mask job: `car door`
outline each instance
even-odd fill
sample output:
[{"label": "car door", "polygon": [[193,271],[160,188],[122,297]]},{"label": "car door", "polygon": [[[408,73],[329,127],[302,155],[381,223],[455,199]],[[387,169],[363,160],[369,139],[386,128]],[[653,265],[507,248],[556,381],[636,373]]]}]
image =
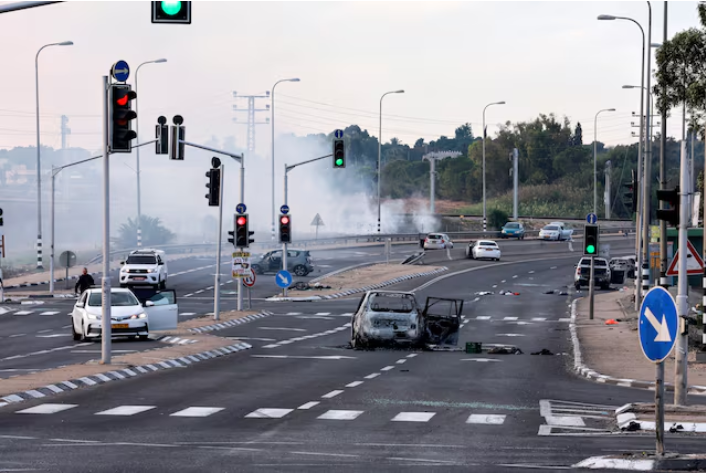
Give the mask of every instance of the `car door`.
[{"label": "car door", "polygon": [[277,251],[270,252],[269,259],[269,272],[279,272],[282,268],[282,251],[281,250]]},{"label": "car door", "polygon": [[84,313],[84,309],[88,293],[89,292],[84,292],[81,296],[77,301],[75,305],[71,315],[74,328],[77,332],[81,332]]},{"label": "car door", "polygon": [[177,328],[178,320],[178,307],[175,290],[165,290],[157,293],[150,297],[145,303],[144,310],[148,317],[149,331],[172,330]]}]

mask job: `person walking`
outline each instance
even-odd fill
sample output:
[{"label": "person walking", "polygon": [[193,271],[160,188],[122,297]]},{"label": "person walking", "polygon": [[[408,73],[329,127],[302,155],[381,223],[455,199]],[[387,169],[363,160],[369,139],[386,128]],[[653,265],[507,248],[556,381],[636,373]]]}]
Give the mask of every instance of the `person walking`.
[{"label": "person walking", "polygon": [[87,272],[87,268],[83,267],[82,274],[79,278],[75,286],[75,293],[80,296],[85,290],[96,284],[95,283],[93,277]]}]

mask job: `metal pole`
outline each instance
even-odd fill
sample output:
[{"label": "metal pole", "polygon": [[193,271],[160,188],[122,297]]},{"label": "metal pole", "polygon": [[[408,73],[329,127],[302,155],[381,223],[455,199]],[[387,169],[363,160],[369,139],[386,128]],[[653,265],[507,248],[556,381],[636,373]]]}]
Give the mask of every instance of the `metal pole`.
[{"label": "metal pole", "polygon": [[679,328],[677,338],[675,356],[675,380],[674,401],[675,405],[686,405],[687,399],[687,368],[688,346],[688,336],[680,328],[685,322],[685,318],[688,314],[687,285],[687,220],[690,212],[686,205],[687,193],[682,190],[687,186],[687,175],[686,144],[682,139],[681,146],[680,185],[680,216],[678,238],[680,257],[678,261],[678,291],[676,300],[677,312],[679,319]]},{"label": "metal pole", "polygon": [[214,320],[220,320],[220,286],[221,264],[222,238],[223,205],[224,169],[225,165],[221,165],[220,168],[221,172],[220,177],[219,200],[219,218],[216,256],[216,266],[214,286]]},{"label": "metal pole", "polygon": [[[645,117],[644,113],[645,91],[645,35],[642,26],[634,20],[629,20],[634,22],[640,29],[642,36],[642,55],[640,95],[640,143],[638,149],[637,177],[638,183],[642,182],[643,176],[642,172],[643,160]],[[640,231],[643,214],[641,209],[644,201],[644,195],[640,192],[640,188],[644,189],[644,185],[642,186],[638,185],[638,199],[636,213],[636,240],[637,264],[638,268],[642,268],[643,264],[643,260],[642,245],[643,245],[642,236]],[[640,279],[636,276],[635,283],[636,287],[635,298],[635,310],[639,310],[642,298],[642,287]]]},{"label": "metal pole", "polygon": [[43,270],[42,253],[42,244],[41,197],[41,172],[40,149],[40,132],[39,101],[39,90],[38,61],[39,55],[43,49],[48,46],[44,46],[37,51],[35,58],[35,90],[36,112],[36,141],[37,193],[37,222],[38,226],[37,241],[37,270]]},{"label": "metal pole", "polygon": [[51,234],[50,257],[50,295],[54,295],[54,285],[55,281],[54,268],[54,259],[55,231],[55,179],[56,175],[54,166],[52,164],[51,185]]},{"label": "metal pole", "polygon": [[271,225],[271,240],[275,242],[275,127],[275,88],[279,81],[272,86],[271,101],[271,155],[271,190],[271,218],[272,216]]},{"label": "metal pole", "polygon": [[386,94],[383,94],[380,99],[379,114],[379,130],[378,145],[377,182],[377,202],[378,206],[377,213],[377,232],[379,237],[381,230],[381,154],[382,132],[382,100]]},{"label": "metal pole", "polygon": [[598,111],[594,117],[594,126],[593,161],[593,214],[597,215],[597,159],[597,118],[601,111]]},{"label": "metal pole", "polygon": [[60,1],[24,1],[22,2],[16,2],[0,6],[0,13],[5,13],[27,9],[31,8],[44,6],[53,4],[58,3],[64,3]]},{"label": "metal pole", "polygon": [[655,412],[656,434],[656,451],[657,455],[664,455],[664,362],[662,361],[656,364],[655,400]]},{"label": "metal pole", "polygon": [[[140,161],[140,149],[138,146],[136,153],[136,172],[137,194],[137,246],[139,249],[142,245],[141,220],[141,184]],[[139,104],[139,100],[136,100],[135,108],[137,114],[137,118],[135,118],[136,135],[136,141],[139,142],[139,123],[138,125],[139,114],[138,110]],[[144,64],[140,64],[137,69],[135,75],[135,91],[137,94],[138,77],[139,69]]]},{"label": "metal pole", "polygon": [[[284,204],[287,205],[288,185],[288,171],[286,163],[283,170],[285,170],[284,175]],[[287,271],[287,243],[282,242],[282,269]],[[285,287],[283,291],[284,297],[287,297],[288,293],[288,288]],[[291,238],[291,232],[290,235]]]},{"label": "metal pole", "polygon": [[605,216],[606,220],[610,220],[611,216],[611,179],[611,171],[612,167],[611,165],[611,161],[607,161],[604,173],[605,187],[604,200],[605,212]]},{"label": "metal pole", "polygon": [[[666,189],[665,159],[667,134],[667,109],[661,110],[661,129],[660,152],[660,189]],[[667,230],[666,221],[660,219],[660,283],[663,287],[667,287],[667,283],[668,279],[666,275],[667,267]],[[668,39],[667,21],[668,17],[668,2],[664,1],[664,8],[663,33],[663,40],[665,44]],[[704,232],[704,254],[706,257],[706,232]],[[664,209],[664,201],[660,201],[660,209]],[[706,191],[704,197],[706,203]]]},{"label": "metal pole", "polygon": [[435,164],[436,160],[433,158],[429,158],[430,164],[430,211],[432,215],[435,213]]},{"label": "metal pole", "polygon": [[103,81],[102,94],[104,119],[103,128],[103,166],[104,170],[103,183],[104,190],[103,243],[103,259],[102,292],[102,364],[111,364],[112,321],[111,314],[111,290],[110,267],[110,237],[109,194],[109,133],[111,105],[108,99],[108,94],[110,86],[109,76],[103,76]]},{"label": "metal pole", "polygon": [[[245,172],[244,163],[244,154],[240,160],[240,201],[244,204],[244,176]],[[243,310],[243,297],[242,280],[237,280],[237,304],[236,308],[239,312]]]},{"label": "metal pole", "polygon": [[482,120],[483,137],[482,144],[482,173],[483,207],[483,231],[485,235],[487,227],[486,202],[486,137],[485,116],[485,112],[489,105],[485,105],[487,106],[483,109]]},{"label": "metal pole", "polygon": [[643,252],[642,273],[642,289],[643,293],[649,291],[650,279],[650,248],[649,227],[651,216],[652,154],[652,140],[651,133],[652,111],[650,99],[651,74],[649,69],[651,64],[651,43],[652,15],[651,4],[648,0],[647,4],[649,9],[648,22],[648,36],[646,54],[647,52],[647,82],[646,89],[641,91],[642,95],[646,94],[645,100],[646,104],[644,167],[643,186],[643,202],[642,225]]},{"label": "metal pole", "polygon": [[513,150],[513,212],[513,219],[516,220],[518,219],[518,196],[519,188],[518,165],[518,151],[516,147]]},{"label": "metal pole", "polygon": [[594,290],[595,286],[594,281],[594,256],[591,256],[590,274],[589,289],[589,319],[593,321],[594,315]]}]

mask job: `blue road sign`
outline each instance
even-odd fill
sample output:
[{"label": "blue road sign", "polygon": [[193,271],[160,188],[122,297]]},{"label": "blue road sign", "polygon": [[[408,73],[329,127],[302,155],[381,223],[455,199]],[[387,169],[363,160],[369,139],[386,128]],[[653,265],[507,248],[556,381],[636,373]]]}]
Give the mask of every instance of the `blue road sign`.
[{"label": "blue road sign", "polygon": [[275,281],[278,286],[282,288],[286,288],[290,286],[292,282],[292,274],[285,270],[280,270],[276,275]]},{"label": "blue road sign", "polygon": [[246,212],[247,208],[245,204],[243,203],[239,203],[236,207],[236,212],[242,214]]},{"label": "blue road sign", "polygon": [[343,130],[338,129],[334,131],[335,138],[339,139],[343,138],[343,134],[344,134]]},{"label": "blue road sign", "polygon": [[290,209],[288,205],[285,204],[280,207],[280,211],[281,213],[287,215]]},{"label": "blue road sign", "polygon": [[661,362],[670,354],[676,342],[678,323],[677,309],[673,297],[667,290],[658,286],[647,292],[642,303],[638,323],[639,338],[644,355],[652,362]]},{"label": "blue road sign", "polygon": [[592,224],[590,225],[596,224],[597,220],[597,215],[593,213],[589,213],[587,216],[586,221],[587,219],[587,223]]},{"label": "blue road sign", "polygon": [[130,70],[127,62],[123,60],[118,60],[113,66],[111,70],[111,74],[114,79],[119,82],[124,82],[128,80]]}]

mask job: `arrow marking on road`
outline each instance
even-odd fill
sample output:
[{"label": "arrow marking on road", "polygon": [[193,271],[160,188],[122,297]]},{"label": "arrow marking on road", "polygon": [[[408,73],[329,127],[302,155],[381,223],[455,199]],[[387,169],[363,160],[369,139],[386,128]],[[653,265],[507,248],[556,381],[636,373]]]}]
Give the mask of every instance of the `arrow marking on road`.
[{"label": "arrow marking on road", "polygon": [[660,342],[672,342],[665,316],[663,314],[661,324],[654,315],[649,308],[646,308],[645,313],[645,317],[650,323],[656,331],[657,335],[653,341]]},{"label": "arrow marking on road", "polygon": [[352,359],[356,359],[356,357],[338,356],[300,356],[278,355],[252,355],[252,357],[259,358],[268,358],[285,359],[289,358],[298,359],[310,359],[331,360]]}]

